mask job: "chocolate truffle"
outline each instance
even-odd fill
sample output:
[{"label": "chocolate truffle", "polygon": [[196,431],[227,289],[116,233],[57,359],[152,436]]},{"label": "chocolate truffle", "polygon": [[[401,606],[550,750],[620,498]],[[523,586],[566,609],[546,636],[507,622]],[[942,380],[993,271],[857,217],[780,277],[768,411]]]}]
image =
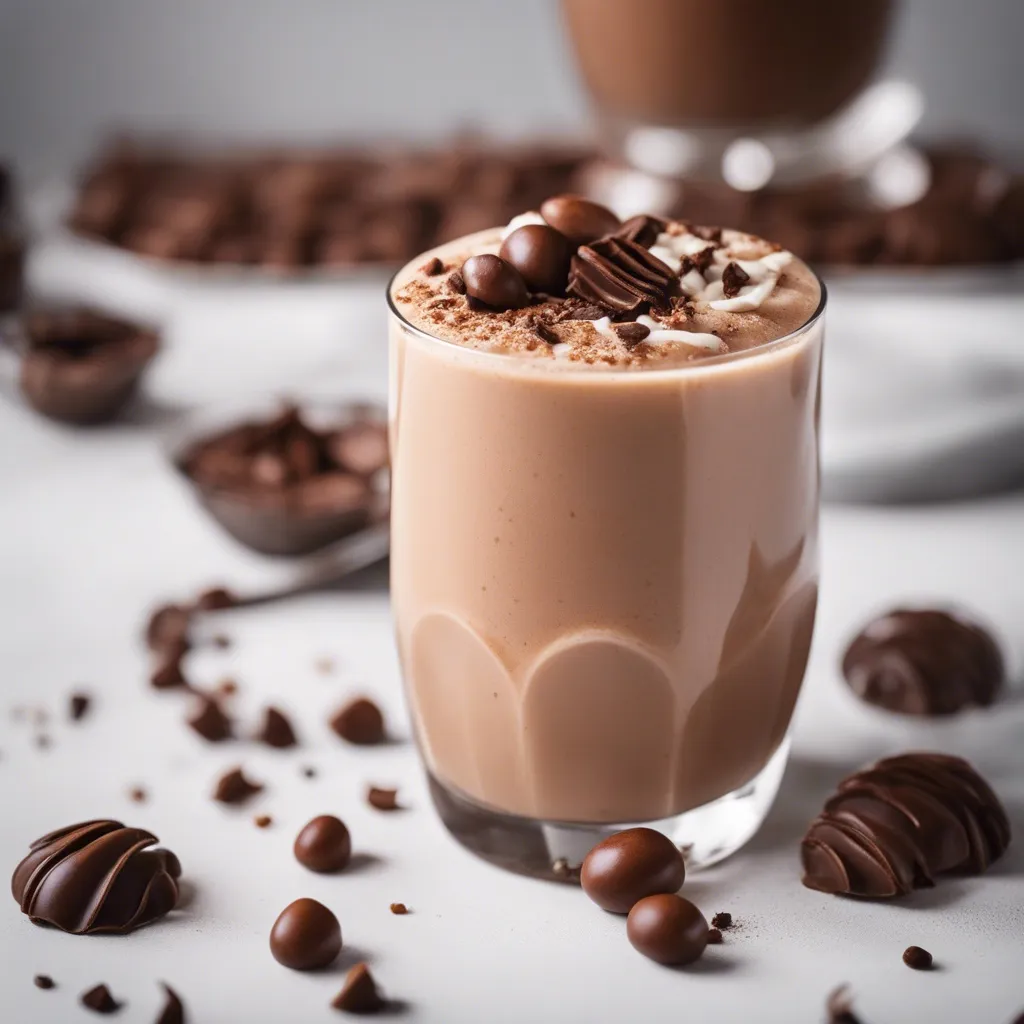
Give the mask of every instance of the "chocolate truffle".
[{"label": "chocolate truffle", "polygon": [[366,1015],[375,1013],[384,1008],[386,1004],[379,992],[374,979],[366,963],[358,963],[349,971],[342,988],[332,1001],[331,1008],[358,1015]]},{"label": "chocolate truffle", "polygon": [[503,241],[499,252],[499,256],[518,270],[530,291],[558,295],[564,294],[568,279],[569,265],[572,254],[572,247],[564,235],[545,224],[528,224],[513,231]]},{"label": "chocolate truffle", "polygon": [[615,833],[599,843],[589,852],[583,862],[580,879],[583,891],[604,910],[626,915],[638,900],[654,894],[675,893],[685,879],[685,866],[681,852],[665,835],[650,828],[638,827]]},{"label": "chocolate truffle", "polygon": [[343,822],[335,816],[321,815],[314,818],[303,827],[296,837],[293,848],[296,859],[304,866],[317,873],[328,873],[342,870],[349,862],[351,855],[351,840],[349,831]]},{"label": "chocolate truffle", "polygon": [[164,849],[147,850],[159,841],[152,833],[111,820],[94,820],[59,829],[33,842],[30,852],[17,867],[12,878],[12,891],[23,912],[35,923],[45,923],[74,934],[106,932],[126,933],[168,913],[177,904],[180,865],[174,854]]},{"label": "chocolate truffle", "polygon": [[675,894],[661,893],[640,899],[630,911],[627,920],[627,935],[633,947],[649,958],[666,965],[683,965],[693,962],[702,955],[707,944],[709,928],[706,919],[696,906],[689,901]]},{"label": "chocolate truffle", "polygon": [[905,895],[913,889],[933,886],[938,875],[946,873],[978,874],[1005,852],[1010,840],[1010,826],[1006,813],[993,791],[966,761],[945,754],[912,753],[883,760],[841,782],[837,793],[826,802],[824,810],[810,825],[801,847],[804,886],[824,892],[879,898]]},{"label": "chocolate truffle", "polygon": [[297,970],[311,970],[326,967],[336,959],[342,948],[342,937],[340,925],[337,918],[327,907],[313,899],[300,898],[285,908],[276,920],[270,935],[270,948],[275,959],[284,966]]},{"label": "chocolate truffle", "polygon": [[568,239],[573,247],[588,244],[617,230],[621,226],[618,218],[608,208],[575,195],[563,194],[553,196],[545,200],[540,207],[540,213],[545,222]]},{"label": "chocolate truffle", "polygon": [[915,715],[950,715],[967,708],[990,705],[1001,689],[1004,679],[1003,659],[994,639],[982,628],[943,611],[899,609],[875,619],[864,628],[847,649],[842,666],[845,679],[853,691],[865,701],[890,710]]},{"label": "chocolate truffle", "polygon": [[529,297],[525,281],[519,271],[510,263],[496,255],[487,253],[471,257],[463,264],[461,272],[465,285],[467,296],[494,310],[501,311],[520,308],[528,304]]},{"label": "chocolate truffle", "polygon": [[358,745],[374,745],[382,742],[385,738],[384,719],[380,709],[373,701],[366,698],[357,698],[350,701],[337,711],[330,721],[331,728],[340,737],[350,743]]}]

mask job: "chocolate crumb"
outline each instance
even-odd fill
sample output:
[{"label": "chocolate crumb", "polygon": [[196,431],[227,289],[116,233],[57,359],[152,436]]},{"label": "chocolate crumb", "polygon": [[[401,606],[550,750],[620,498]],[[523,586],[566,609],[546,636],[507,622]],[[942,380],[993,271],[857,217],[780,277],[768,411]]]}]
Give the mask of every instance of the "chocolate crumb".
[{"label": "chocolate crumb", "polygon": [[726,298],[732,298],[738,295],[741,288],[749,282],[750,277],[735,261],[731,261],[725,267],[722,278],[723,292]]},{"label": "chocolate crumb", "polygon": [[199,735],[209,742],[220,742],[230,738],[232,733],[230,720],[215,699],[209,695],[201,694],[199,698],[200,702],[197,710],[186,720],[188,725]]},{"label": "chocolate crumb", "polygon": [[83,692],[76,692],[71,695],[69,701],[69,715],[72,721],[78,721],[87,714],[91,705],[91,699],[89,695]]},{"label": "chocolate crumb", "polygon": [[269,746],[279,749],[284,749],[294,746],[298,743],[294,730],[288,717],[278,709],[272,706],[265,709],[263,724],[257,736],[258,740]]},{"label": "chocolate crumb", "polygon": [[553,345],[559,344],[561,340],[559,336],[549,325],[542,321],[538,320],[533,323],[533,331],[540,339],[548,344]]},{"label": "chocolate crumb", "polygon": [[902,956],[903,962],[909,967],[916,970],[929,970],[933,965],[933,958],[931,953],[921,947],[915,946],[910,946],[904,952]]},{"label": "chocolate crumb", "polygon": [[230,678],[226,678],[218,684],[217,691],[221,696],[234,696],[238,691],[238,685],[236,681]]},{"label": "chocolate crumb", "polygon": [[451,273],[447,279],[447,283],[450,290],[458,294],[465,294],[466,288],[465,281],[460,271],[456,270]]},{"label": "chocolate crumb", "polygon": [[828,1024],[861,1024],[860,1020],[852,1011],[852,999],[849,994],[849,986],[844,983],[831,992],[826,1001],[826,1008],[828,1016]]},{"label": "chocolate crumb", "polygon": [[650,333],[650,329],[645,325],[633,322],[614,325],[614,331],[623,342],[626,347],[631,349],[647,338]]},{"label": "chocolate crumb", "polygon": [[170,648],[188,647],[188,632],[190,624],[191,610],[183,605],[167,604],[154,609],[148,621],[145,633],[148,648],[155,653],[160,653]]},{"label": "chocolate crumb", "polygon": [[723,940],[722,932],[719,928],[713,927],[708,930],[707,939],[708,944],[721,944]]},{"label": "chocolate crumb", "polygon": [[183,1003],[177,993],[168,985],[162,982],[162,986],[165,991],[165,1003],[155,1024],[184,1024],[185,1016]]},{"label": "chocolate crumb", "polygon": [[436,276],[444,271],[444,263],[436,256],[430,259],[421,269],[424,274],[428,276]]},{"label": "chocolate crumb", "polygon": [[181,652],[168,649],[162,660],[154,670],[150,678],[151,687],[159,690],[185,687],[189,685],[183,671]]},{"label": "chocolate crumb", "polygon": [[695,270],[703,276],[713,260],[716,248],[712,245],[691,256],[685,256],[681,262],[680,275],[684,276],[692,270]]},{"label": "chocolate crumb", "polygon": [[39,974],[34,977],[33,982],[36,987],[43,990],[50,990],[56,987],[56,984],[50,976],[43,974]]},{"label": "chocolate crumb", "polygon": [[101,983],[81,995],[80,1001],[83,1006],[101,1014],[112,1014],[118,1011],[122,1004],[115,1001],[106,985]]},{"label": "chocolate crumb", "polygon": [[397,802],[397,789],[391,788],[384,788],[369,786],[367,792],[367,802],[374,808],[381,811],[394,811],[399,809]]},{"label": "chocolate crumb", "polygon": [[302,768],[302,775],[306,778],[312,778],[316,777],[317,773],[316,769],[311,766],[306,766]]},{"label": "chocolate crumb", "polygon": [[228,588],[221,586],[215,586],[202,591],[196,599],[195,607],[202,611],[215,611],[231,608],[237,605],[238,599]]},{"label": "chocolate crumb", "polygon": [[262,814],[254,817],[254,824],[261,829],[266,829],[271,825],[273,820],[271,816],[266,814]]},{"label": "chocolate crumb", "polygon": [[128,793],[129,799],[137,803],[141,803],[146,801],[148,797],[147,791],[141,787],[132,787]]},{"label": "chocolate crumb", "polygon": [[356,698],[344,705],[330,720],[330,726],[337,735],[348,742],[358,745],[374,745],[382,742],[385,736],[383,714],[375,703],[367,698]]},{"label": "chocolate crumb", "polygon": [[342,988],[330,1004],[333,1008],[355,1014],[373,1014],[384,1008],[385,1002],[378,990],[374,979],[365,963],[358,963],[349,971]]},{"label": "chocolate crumb", "polygon": [[315,663],[315,670],[321,674],[331,674],[334,670],[335,664],[332,658],[328,657],[320,657]]},{"label": "chocolate crumb", "polygon": [[239,766],[228,771],[218,780],[213,795],[214,800],[222,803],[231,804],[241,803],[263,790],[263,784],[253,782],[246,778]]},{"label": "chocolate crumb", "polygon": [[718,912],[713,917],[711,922],[712,926],[722,929],[727,929],[731,927],[733,923],[732,915],[728,912]]},{"label": "chocolate crumb", "polygon": [[390,904],[390,910],[393,915],[405,915],[410,912],[404,903],[397,902]]},{"label": "chocolate crumb", "polygon": [[226,649],[230,647],[232,643],[231,638],[224,634],[215,634],[210,640],[217,649]]}]

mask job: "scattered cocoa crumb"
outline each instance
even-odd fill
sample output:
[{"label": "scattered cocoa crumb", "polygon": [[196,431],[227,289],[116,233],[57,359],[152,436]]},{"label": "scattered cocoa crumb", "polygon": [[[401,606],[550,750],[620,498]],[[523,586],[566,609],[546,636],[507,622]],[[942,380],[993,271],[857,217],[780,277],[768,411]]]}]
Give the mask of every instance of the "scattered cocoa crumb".
[{"label": "scattered cocoa crumb", "polygon": [[265,814],[254,816],[254,823],[258,828],[263,829],[269,827],[272,823],[272,816]]},{"label": "scattered cocoa crumb", "polygon": [[231,638],[224,634],[215,634],[210,640],[217,649],[226,649],[230,647],[232,643]]},{"label": "scattered cocoa crumb", "polygon": [[404,903],[397,902],[390,904],[390,910],[393,915],[405,915],[410,912]]},{"label": "scattered cocoa crumb", "polygon": [[118,1011],[122,1004],[115,1001],[106,985],[101,983],[90,989],[81,995],[80,1001],[83,1006],[101,1014],[112,1014]]},{"label": "scattered cocoa crumb", "polygon": [[447,280],[448,287],[454,292],[458,294],[465,294],[466,287],[464,279],[460,271],[456,270],[451,273]]},{"label": "scattered cocoa crumb", "polygon": [[571,866],[566,858],[558,858],[552,862],[552,872],[557,878],[568,881],[578,881],[580,876],[580,868]]},{"label": "scattered cocoa crumb", "polygon": [[313,778],[317,775],[317,771],[314,767],[310,766],[306,766],[302,768],[302,775],[306,778]]},{"label": "scattered cocoa crumb", "polygon": [[43,974],[39,974],[34,977],[33,982],[38,989],[48,990],[55,988],[56,984],[50,976]]},{"label": "scattered cocoa crumb", "polygon": [[228,588],[221,586],[215,586],[202,591],[197,598],[195,604],[196,608],[203,611],[213,611],[231,608],[237,605],[238,599]]},{"label": "scattered cocoa crumb", "polygon": [[394,811],[398,809],[397,798],[397,789],[393,789],[370,786],[367,791],[367,802],[373,807],[378,810],[385,811]]},{"label": "scattered cocoa crumb", "polygon": [[330,674],[334,671],[335,665],[334,660],[329,657],[320,657],[315,663],[315,667],[318,672],[322,674]]},{"label": "scattered cocoa crumb", "polygon": [[74,692],[69,699],[69,715],[72,721],[80,721],[88,712],[91,705],[91,697],[87,694],[83,692]]},{"label": "scattered cocoa crumb", "polygon": [[148,797],[147,791],[141,787],[132,787],[128,793],[129,799],[137,803],[141,803],[146,801]]},{"label": "scattered cocoa crumb", "polygon": [[421,268],[423,273],[428,276],[436,276],[444,271],[444,263],[435,255]]},{"label": "scattered cocoa crumb", "polygon": [[712,926],[722,929],[727,929],[731,927],[733,923],[731,912],[718,912],[713,917],[711,922]]},{"label": "scattered cocoa crumb", "polygon": [[230,696],[235,695],[238,691],[238,685],[236,681],[229,678],[224,678],[218,685],[217,689],[218,693],[224,696]]}]

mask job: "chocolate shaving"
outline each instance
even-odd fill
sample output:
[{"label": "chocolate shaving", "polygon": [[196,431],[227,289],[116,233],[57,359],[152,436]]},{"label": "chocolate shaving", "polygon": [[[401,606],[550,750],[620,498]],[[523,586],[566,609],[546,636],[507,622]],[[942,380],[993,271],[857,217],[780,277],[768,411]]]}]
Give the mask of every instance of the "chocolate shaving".
[{"label": "chocolate shaving", "polygon": [[645,304],[667,304],[675,278],[673,271],[641,245],[627,239],[610,236],[579,248],[571,263],[568,292],[584,300],[598,303],[618,311],[632,311]]},{"label": "chocolate shaving", "polygon": [[650,330],[646,325],[632,322],[628,323],[616,324],[613,328],[615,332],[627,348],[631,349],[646,339],[650,335]]},{"label": "chocolate shaving", "polygon": [[723,292],[726,298],[732,298],[739,294],[740,289],[749,282],[750,277],[736,262],[730,261],[724,269],[722,278]]},{"label": "chocolate shaving", "polygon": [[241,803],[263,790],[263,785],[253,782],[246,778],[239,766],[228,771],[218,780],[213,795],[214,800],[222,803],[231,804]]},{"label": "chocolate shaving", "polygon": [[713,261],[716,250],[714,246],[709,246],[693,255],[683,257],[680,268],[680,273],[682,277],[694,269],[703,276]]},{"label": "chocolate shaving", "polygon": [[653,245],[657,238],[667,227],[667,222],[653,215],[640,214],[628,219],[614,233],[616,237],[634,242],[648,249]]}]

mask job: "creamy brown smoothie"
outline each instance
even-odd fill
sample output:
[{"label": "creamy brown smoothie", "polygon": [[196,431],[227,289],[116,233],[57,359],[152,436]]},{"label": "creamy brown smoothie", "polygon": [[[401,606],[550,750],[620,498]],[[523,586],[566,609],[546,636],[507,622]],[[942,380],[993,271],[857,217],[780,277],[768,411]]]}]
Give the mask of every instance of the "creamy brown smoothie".
[{"label": "creamy brown smoothie", "polygon": [[605,823],[663,819],[714,801],[754,780],[783,742],[805,670],[817,597],[818,410],[822,293],[816,277],[800,260],[753,236],[639,217],[624,225],[580,200],[559,198],[501,230],[466,237],[418,258],[397,275],[391,290],[392,595],[400,657],[418,737],[430,774],[448,790],[484,808],[546,821]]},{"label": "creamy brown smoothie", "polygon": [[691,127],[740,127],[792,126],[816,122],[836,112],[868,83],[881,53],[893,5],[890,0],[789,0],[782,5],[752,0],[562,0],[566,24],[585,83],[602,112],[640,122]]}]

